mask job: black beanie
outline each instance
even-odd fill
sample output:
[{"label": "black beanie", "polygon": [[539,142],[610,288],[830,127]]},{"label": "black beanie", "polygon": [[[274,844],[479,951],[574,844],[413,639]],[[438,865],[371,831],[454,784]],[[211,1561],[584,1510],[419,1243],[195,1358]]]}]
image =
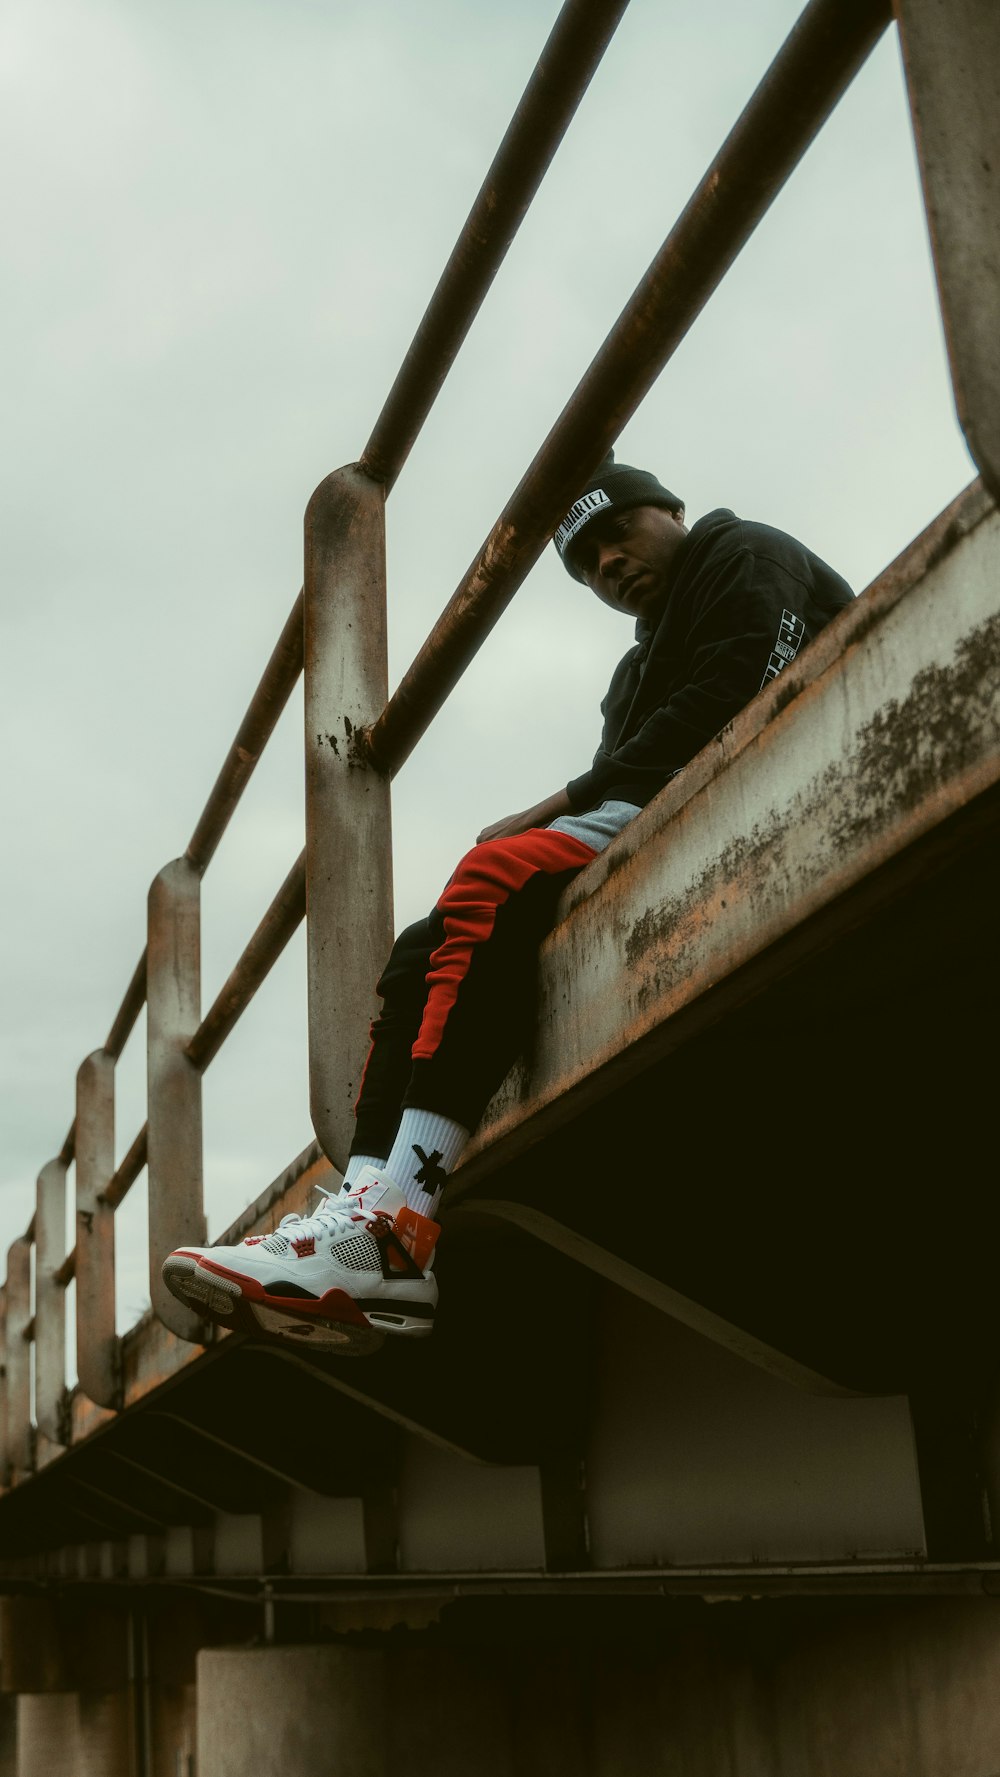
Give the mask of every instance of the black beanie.
[{"label": "black beanie", "polygon": [[612,449],[590,479],[583,493],[574,503],[554,533],[554,542],[565,567],[574,579],[583,580],[567,552],[572,541],[595,515],[614,510],[625,510],[641,506],[657,506],[675,511],[683,507],[683,502],[661,484],[653,474],[626,464],[615,463]]}]

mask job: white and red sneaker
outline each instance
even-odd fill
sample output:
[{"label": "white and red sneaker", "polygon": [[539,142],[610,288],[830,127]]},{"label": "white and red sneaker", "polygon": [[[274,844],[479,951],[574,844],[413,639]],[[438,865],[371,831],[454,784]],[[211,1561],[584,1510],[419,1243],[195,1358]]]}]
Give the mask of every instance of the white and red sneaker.
[{"label": "white and red sneaker", "polygon": [[164,1261],[163,1278],[173,1294],[202,1316],[230,1329],[265,1333],[317,1349],[360,1355],[378,1349],[386,1334],[420,1338],[431,1334],[438,1291],[431,1267],[440,1226],[409,1207],[403,1194],[388,1175],[367,1166],[349,1193],[327,1197],[312,1216],[286,1215],[272,1235],[251,1237],[234,1246],[182,1247]]}]

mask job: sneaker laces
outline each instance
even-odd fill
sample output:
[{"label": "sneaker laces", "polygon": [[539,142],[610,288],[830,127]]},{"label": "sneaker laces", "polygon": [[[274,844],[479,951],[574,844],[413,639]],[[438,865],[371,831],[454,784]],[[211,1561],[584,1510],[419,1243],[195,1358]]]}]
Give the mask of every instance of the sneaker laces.
[{"label": "sneaker laces", "polygon": [[293,1237],[306,1239],[345,1231],[356,1222],[368,1219],[353,1193],[335,1192],[317,1185],[324,1201],[307,1217],[293,1212],[282,1218],[276,1230],[262,1242],[263,1249],[276,1256],[286,1253]]}]

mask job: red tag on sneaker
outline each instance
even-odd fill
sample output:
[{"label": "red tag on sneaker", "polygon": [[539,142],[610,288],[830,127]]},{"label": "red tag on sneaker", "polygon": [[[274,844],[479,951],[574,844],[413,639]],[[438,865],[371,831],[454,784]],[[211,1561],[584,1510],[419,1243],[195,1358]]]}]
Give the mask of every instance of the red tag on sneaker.
[{"label": "red tag on sneaker", "polygon": [[404,1204],[396,1216],[396,1228],[402,1243],[416,1263],[424,1271],[435,1248],[440,1231],[440,1225]]}]

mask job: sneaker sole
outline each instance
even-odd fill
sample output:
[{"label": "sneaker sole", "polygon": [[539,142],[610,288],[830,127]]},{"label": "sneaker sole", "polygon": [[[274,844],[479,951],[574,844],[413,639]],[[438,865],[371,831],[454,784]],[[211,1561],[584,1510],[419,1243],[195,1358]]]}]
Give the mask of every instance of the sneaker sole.
[{"label": "sneaker sole", "polygon": [[367,1312],[342,1290],[332,1290],[314,1301],[270,1295],[259,1281],[182,1253],[169,1256],[162,1268],[163,1279],[173,1295],[204,1317],[228,1329],[256,1333],[343,1356],[369,1356],[383,1346],[386,1335],[425,1338],[433,1331],[433,1319],[408,1313],[401,1302],[398,1309],[373,1305]]}]

